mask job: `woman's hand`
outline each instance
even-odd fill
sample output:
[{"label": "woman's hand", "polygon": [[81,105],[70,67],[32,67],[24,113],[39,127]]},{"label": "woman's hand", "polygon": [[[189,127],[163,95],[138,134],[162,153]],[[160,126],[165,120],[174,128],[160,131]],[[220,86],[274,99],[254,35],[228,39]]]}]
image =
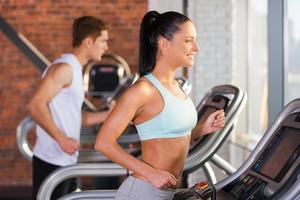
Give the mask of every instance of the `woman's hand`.
[{"label": "woman's hand", "polygon": [[146,178],[148,181],[150,183],[157,188],[162,189],[164,189],[176,186],[178,181],[176,177],[172,174],[170,172],[161,170],[154,169],[149,173],[148,173]]},{"label": "woman's hand", "polygon": [[194,139],[195,139],[206,134],[209,134],[214,132],[224,127],[225,125],[225,113],[223,109],[221,110],[216,111],[212,113],[211,113],[203,123],[198,123],[196,127],[193,129],[192,134]]}]

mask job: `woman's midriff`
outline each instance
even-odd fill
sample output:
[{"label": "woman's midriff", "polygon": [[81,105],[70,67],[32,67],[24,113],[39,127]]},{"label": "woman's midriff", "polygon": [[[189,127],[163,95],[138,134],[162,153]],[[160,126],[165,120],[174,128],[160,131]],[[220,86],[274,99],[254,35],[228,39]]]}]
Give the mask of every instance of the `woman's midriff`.
[{"label": "woman's midriff", "polygon": [[[188,153],[190,141],[190,136],[184,136],[177,138],[171,138],[157,139],[142,141],[141,145],[142,149],[142,155],[141,160],[153,167],[153,168],[170,172],[179,180],[181,176],[185,161]],[[142,175],[136,173],[132,176],[148,182]]]}]

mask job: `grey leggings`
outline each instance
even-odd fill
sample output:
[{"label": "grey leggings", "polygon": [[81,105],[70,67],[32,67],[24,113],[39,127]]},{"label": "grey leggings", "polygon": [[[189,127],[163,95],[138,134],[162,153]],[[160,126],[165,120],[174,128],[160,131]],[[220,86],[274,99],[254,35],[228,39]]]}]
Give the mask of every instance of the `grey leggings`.
[{"label": "grey leggings", "polygon": [[172,200],[174,196],[175,192],[175,189],[170,189],[164,190],[158,189],[149,183],[131,176],[129,176],[122,184],[118,190],[116,196],[115,200]]}]

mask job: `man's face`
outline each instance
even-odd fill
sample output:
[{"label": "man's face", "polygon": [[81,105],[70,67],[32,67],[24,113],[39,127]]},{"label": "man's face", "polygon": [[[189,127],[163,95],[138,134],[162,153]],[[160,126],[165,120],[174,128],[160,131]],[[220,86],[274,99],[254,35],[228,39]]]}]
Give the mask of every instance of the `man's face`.
[{"label": "man's face", "polygon": [[108,43],[107,45],[108,39],[108,32],[107,30],[103,30],[102,32],[101,30],[100,37],[99,35],[91,46],[89,50],[90,60],[99,61],[100,61],[103,55],[108,49]]}]

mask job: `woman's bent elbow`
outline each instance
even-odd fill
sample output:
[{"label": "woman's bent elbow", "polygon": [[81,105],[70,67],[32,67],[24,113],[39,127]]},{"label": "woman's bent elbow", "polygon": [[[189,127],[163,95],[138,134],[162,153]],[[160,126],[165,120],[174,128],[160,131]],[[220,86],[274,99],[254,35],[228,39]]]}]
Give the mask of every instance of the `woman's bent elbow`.
[{"label": "woman's bent elbow", "polygon": [[95,145],[94,147],[96,151],[100,152],[100,153],[104,154],[105,152],[106,146],[105,148],[106,145],[104,144],[106,143],[101,140],[98,140]]}]

